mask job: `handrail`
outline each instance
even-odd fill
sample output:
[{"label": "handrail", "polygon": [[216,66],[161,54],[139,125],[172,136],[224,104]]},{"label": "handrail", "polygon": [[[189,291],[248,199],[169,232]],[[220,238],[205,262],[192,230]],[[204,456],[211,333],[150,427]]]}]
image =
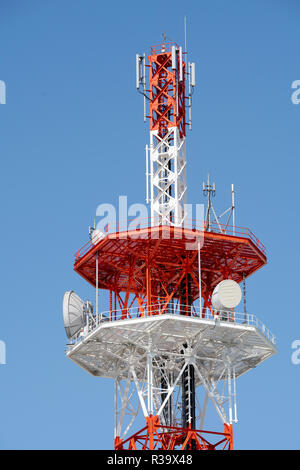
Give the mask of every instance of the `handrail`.
[{"label": "handrail", "polygon": [[[178,225],[174,222],[173,228],[174,227],[196,231],[201,231],[205,233],[217,233],[232,236],[246,238],[250,239],[259,250],[265,255],[266,253],[266,249],[259,239],[255,236],[251,230],[245,227],[233,226],[225,224],[210,222],[209,227],[205,222],[194,219],[190,219],[186,218],[183,223]],[[160,223],[156,219],[150,218],[138,218],[132,217],[125,221],[114,224],[107,224],[104,229],[104,236],[114,233],[118,234],[123,233],[122,238],[130,238],[128,232],[133,231],[136,239],[136,235],[140,229],[163,227],[167,226],[164,222]],[[75,256],[76,260],[80,259],[83,256],[94,246],[98,243],[97,236],[93,240],[89,240],[85,245],[76,252]],[[99,234],[99,241],[104,237]]]},{"label": "handrail", "polygon": [[[175,304],[169,304],[167,309],[161,313],[160,309],[164,304],[157,303],[149,306],[149,308],[145,305],[142,312],[139,306],[122,309],[106,311],[102,312],[97,315],[93,315],[92,319],[85,330],[84,335],[91,332],[99,326],[106,322],[113,323],[117,321],[129,320],[133,320],[162,315],[187,316],[190,318],[215,322],[232,324],[237,325],[252,326],[256,328],[275,346],[275,337],[271,331],[254,314],[229,311],[219,311],[206,309],[206,311],[200,311],[200,307]],[[82,331],[75,340],[76,342],[84,332]]]},{"label": "handrail", "polygon": [[154,55],[166,52],[171,52],[172,46],[176,46],[177,48],[177,44],[174,42],[166,42],[164,43],[163,43],[151,46],[150,49],[151,55]]}]

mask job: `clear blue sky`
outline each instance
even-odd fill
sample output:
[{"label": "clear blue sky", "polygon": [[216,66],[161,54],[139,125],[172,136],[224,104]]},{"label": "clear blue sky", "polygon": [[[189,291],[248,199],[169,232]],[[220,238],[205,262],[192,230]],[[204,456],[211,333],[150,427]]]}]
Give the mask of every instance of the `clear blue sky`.
[{"label": "clear blue sky", "polygon": [[148,141],[148,126],[143,123],[142,98],[135,92],[135,55],[160,42],[162,31],[178,43],[183,43],[183,16],[187,16],[189,58],[197,63],[197,84],[193,104],[193,131],[188,134],[188,202],[203,202],[201,184],[209,170],[217,185],[216,207],[221,211],[230,204],[230,183],[236,184],[237,224],[249,227],[267,247],[269,264],[248,281],[248,308],[276,334],[278,354],[238,380],[238,406],[239,422],[234,429],[235,448],[299,448],[299,395],[300,367],[291,364],[291,342],[300,338],[299,319],[299,195],[300,107],[291,103],[291,83],[300,78],[300,3],[296,0],[231,0],[175,1],[167,8],[161,8],[162,2],[71,0],[34,1],[0,0],[0,77],[7,85],[7,104],[0,106],[1,205],[1,293],[0,338],[7,344],[7,365],[0,365],[0,449],[55,448],[113,448],[113,382],[92,377],[64,357],[65,338],[61,309],[64,290],[74,289],[82,298],[93,297],[92,289],[73,271],[73,253],[88,240],[88,227],[99,203],[104,202],[116,204],[119,194],[128,195],[129,202],[144,202],[145,190],[144,146]]}]

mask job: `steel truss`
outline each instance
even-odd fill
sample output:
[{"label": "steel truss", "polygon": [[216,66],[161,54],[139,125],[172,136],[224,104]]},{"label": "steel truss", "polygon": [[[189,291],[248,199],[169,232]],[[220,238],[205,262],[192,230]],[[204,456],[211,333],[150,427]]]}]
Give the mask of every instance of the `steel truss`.
[{"label": "steel truss", "polygon": [[[146,158],[147,187],[148,189],[148,179],[150,175],[150,198],[147,190],[147,202],[151,202],[151,216],[152,224],[182,226],[184,219],[184,206],[186,194],[186,163],[185,140],[186,111],[185,94],[186,65],[183,59],[182,49],[175,44],[166,43],[157,49],[153,49],[148,57],[149,63],[149,82],[150,152],[150,173],[148,173],[148,154]],[[146,147],[147,155],[149,149]]]},{"label": "steel truss", "polygon": [[[149,57],[149,91],[145,88],[145,56],[137,58],[137,89],[143,84],[143,94],[149,101],[150,135],[150,147],[146,147],[147,202],[151,202],[151,223],[134,230],[110,230],[95,244],[92,240],[76,254],[74,269],[96,289],[96,316],[77,343],[70,345],[67,356],[85,370],[95,376],[115,379],[115,449],[233,449],[232,424],[237,421],[236,392],[236,378],[275,353],[277,349],[257,326],[250,324],[245,310],[242,324],[238,324],[234,312],[222,316],[212,308],[211,297],[215,286],[225,278],[241,282],[266,263],[265,249],[258,239],[247,229],[235,226],[233,187],[231,208],[217,218],[210,202],[205,228],[194,220],[187,227],[184,210],[186,195],[186,150],[185,139],[186,115],[185,90],[186,68],[182,48],[174,44],[165,43],[152,49]],[[205,431],[204,424],[209,401],[213,406],[224,427],[223,432]],[[99,312],[98,298],[99,288],[109,292],[109,312]],[[220,223],[220,217],[233,215],[233,229]],[[137,431],[140,415],[147,423]],[[214,214],[217,231],[210,219],[210,210]],[[194,78],[189,75],[189,85],[194,87]],[[197,299],[199,304],[197,313],[194,303]],[[191,106],[191,94],[189,89],[189,102]],[[211,190],[209,183],[205,190]]]},{"label": "steel truss", "polygon": [[[218,369],[222,363],[222,370],[217,379],[213,378],[212,371],[215,367],[214,361],[208,366],[206,361],[200,366],[197,357],[197,343],[182,349],[181,353],[160,352],[150,344],[145,353],[147,364],[141,375],[139,365],[142,356],[136,357],[132,356],[127,369],[127,377],[122,370],[122,375],[115,380],[115,448],[144,449],[208,449],[223,448],[232,449],[232,423],[237,421],[235,373],[234,367],[226,359],[218,360]],[[202,404],[197,395],[196,402],[196,422],[199,428],[193,429],[191,425],[192,417],[190,412],[187,428],[182,427],[181,417],[182,393],[180,381],[184,373],[191,365],[194,367],[197,386],[205,392]],[[224,426],[224,433],[217,433],[203,430],[208,400],[212,402]],[[146,421],[146,426],[129,437],[128,435],[141,409]]]},{"label": "steel truss", "polygon": [[184,205],[186,201],[186,155],[185,136],[180,137],[179,129],[176,127],[171,127],[165,136],[160,136],[158,130],[150,132],[150,188],[151,216],[152,226],[159,224],[181,226],[184,221]]}]

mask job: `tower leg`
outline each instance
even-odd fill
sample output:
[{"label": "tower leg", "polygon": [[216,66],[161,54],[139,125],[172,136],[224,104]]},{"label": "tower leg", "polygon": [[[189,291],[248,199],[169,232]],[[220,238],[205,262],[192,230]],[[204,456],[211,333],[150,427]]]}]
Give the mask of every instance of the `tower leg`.
[{"label": "tower leg", "polygon": [[227,437],[228,441],[228,450],[233,450],[233,433],[232,424],[229,424],[231,425],[225,423],[224,426],[224,434],[229,437]]},{"label": "tower leg", "polygon": [[162,426],[159,422],[159,416],[148,416],[146,419],[146,426],[127,439],[123,441],[118,438],[115,439],[115,450],[172,450],[176,449],[181,450],[233,450],[232,425],[224,424],[224,432],[222,433],[201,430],[197,430],[190,428],[183,428],[172,426]]},{"label": "tower leg", "polygon": [[[145,339],[145,343],[140,342],[138,348],[144,348],[144,359],[146,367],[141,368],[139,361],[130,361],[127,372],[123,371],[122,376],[116,380],[115,397],[116,408],[115,415],[115,449],[182,450],[233,450],[232,422],[236,421],[235,405],[232,409],[232,399],[235,403],[235,376],[228,362],[223,362],[223,369],[216,381],[211,375],[211,371],[215,364],[197,364],[195,359],[198,345],[201,340],[201,336],[193,341],[189,340],[181,346],[178,352],[167,353],[158,351],[150,338]],[[223,432],[207,431],[203,429],[205,412],[208,399],[213,403],[224,427]],[[130,436],[129,432],[140,410],[144,413],[145,426]],[[202,387],[205,394],[203,406],[196,399],[196,384]],[[200,429],[197,429],[197,416],[200,417]],[[217,364],[220,368],[220,359]]]}]

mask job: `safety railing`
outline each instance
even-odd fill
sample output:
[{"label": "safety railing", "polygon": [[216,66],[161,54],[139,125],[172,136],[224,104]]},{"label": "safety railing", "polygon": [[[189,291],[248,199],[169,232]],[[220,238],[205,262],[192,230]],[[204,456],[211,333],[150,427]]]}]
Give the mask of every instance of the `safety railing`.
[{"label": "safety railing", "polygon": [[[163,221],[151,218],[135,218],[133,217],[117,223],[107,223],[100,232],[95,232],[95,235],[81,248],[75,253],[75,259],[77,260],[84,256],[87,252],[107,235],[115,233],[120,239],[136,239],[138,236],[139,230],[150,228],[154,229],[162,226],[167,228],[171,227],[170,225]],[[186,218],[184,221],[180,220],[177,224],[174,220],[171,226],[181,228],[187,230],[216,233],[232,236],[250,239],[257,248],[265,255],[266,253],[266,249],[259,239],[255,236],[251,230],[245,227],[235,226],[213,222],[208,223],[200,220]],[[151,238],[151,231],[149,235]]]},{"label": "safety railing", "polygon": [[151,46],[150,49],[151,55],[154,55],[159,54],[165,52],[171,52],[172,48],[172,46],[176,46],[178,45],[174,42],[167,42],[160,44]]},{"label": "safety railing", "polygon": [[200,311],[200,307],[175,304],[169,303],[165,309],[165,304],[161,304],[157,303],[148,307],[148,309],[146,304],[142,309],[138,306],[125,309],[112,310],[102,312],[89,318],[87,326],[78,336],[76,340],[80,339],[80,336],[89,333],[104,323],[110,323],[125,320],[134,320],[143,318],[156,317],[162,315],[183,316],[187,316],[201,320],[211,321],[215,324],[222,324],[250,326],[257,328],[271,343],[275,345],[275,337],[271,331],[265,326],[263,322],[254,315],[249,313],[243,313],[231,311],[219,311],[206,309],[206,311]]}]

